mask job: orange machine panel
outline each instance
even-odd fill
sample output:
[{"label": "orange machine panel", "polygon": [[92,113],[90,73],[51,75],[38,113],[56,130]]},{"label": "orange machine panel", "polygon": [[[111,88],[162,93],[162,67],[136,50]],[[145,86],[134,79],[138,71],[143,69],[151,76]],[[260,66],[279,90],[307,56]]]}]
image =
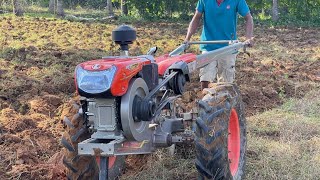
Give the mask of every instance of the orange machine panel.
[{"label": "orange machine panel", "polygon": [[187,54],[180,55],[171,57],[167,54],[156,58],[156,62],[158,65],[158,72],[160,76],[163,76],[166,70],[173,64],[177,62],[182,61],[186,62],[187,64],[196,60],[196,55],[191,53],[187,53]]}]

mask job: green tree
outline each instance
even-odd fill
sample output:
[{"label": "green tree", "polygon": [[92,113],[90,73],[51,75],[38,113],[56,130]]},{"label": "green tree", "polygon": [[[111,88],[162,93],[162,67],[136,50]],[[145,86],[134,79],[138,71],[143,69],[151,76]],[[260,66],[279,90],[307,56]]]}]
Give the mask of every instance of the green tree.
[{"label": "green tree", "polygon": [[24,12],[22,4],[22,0],[12,0],[13,13],[17,16],[23,16]]},{"label": "green tree", "polygon": [[113,0],[107,0],[107,11],[109,16],[114,16],[113,8],[112,1]]},{"label": "green tree", "polygon": [[121,0],[121,14],[124,15],[128,15],[128,10],[127,1],[125,0]]},{"label": "green tree", "polygon": [[65,15],[63,5],[63,0],[56,0],[57,2],[57,16],[64,17]]},{"label": "green tree", "polygon": [[272,20],[274,21],[278,21],[279,17],[278,2],[278,0],[273,0],[272,11]]},{"label": "green tree", "polygon": [[55,13],[56,9],[56,4],[55,0],[50,0],[49,3],[49,12],[54,13]]}]

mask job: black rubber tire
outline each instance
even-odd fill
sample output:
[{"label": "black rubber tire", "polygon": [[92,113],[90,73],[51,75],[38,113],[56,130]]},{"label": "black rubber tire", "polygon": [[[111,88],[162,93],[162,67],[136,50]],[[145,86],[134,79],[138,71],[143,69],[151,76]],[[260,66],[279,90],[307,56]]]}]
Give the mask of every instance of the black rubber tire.
[{"label": "black rubber tire", "polygon": [[[78,143],[89,138],[90,138],[91,134],[85,124],[84,120],[83,115],[78,112],[81,112],[81,107],[77,102],[71,101],[68,106],[63,111],[64,116],[63,121],[66,127],[66,130],[62,137],[61,142],[65,149],[64,152],[63,162],[66,168],[67,179],[76,180],[89,180],[93,179],[94,180],[99,178],[99,168],[95,157],[91,156],[78,156]],[[108,172],[108,176],[109,180],[117,179],[121,174],[125,166],[125,156],[118,156],[112,168],[110,168]]]},{"label": "black rubber tire", "polygon": [[[238,180],[244,177],[244,171],[246,160],[246,120],[244,114],[244,109],[239,90],[234,84],[217,84],[215,87],[210,89],[211,93],[208,93],[199,103],[199,116],[196,122],[196,138],[195,142],[196,152],[196,158],[195,162],[199,175],[199,179],[229,179]],[[239,122],[240,132],[240,155],[237,172],[232,175],[230,168],[228,154],[228,131],[231,109],[235,109],[237,113]]]}]

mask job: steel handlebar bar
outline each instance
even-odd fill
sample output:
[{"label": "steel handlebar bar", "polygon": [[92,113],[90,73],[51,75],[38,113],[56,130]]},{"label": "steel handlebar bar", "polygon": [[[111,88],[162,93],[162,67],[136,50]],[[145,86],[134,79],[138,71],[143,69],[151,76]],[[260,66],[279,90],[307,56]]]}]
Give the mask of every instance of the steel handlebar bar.
[{"label": "steel handlebar bar", "polygon": [[169,54],[170,58],[171,56],[175,56],[178,55],[182,53],[189,48],[190,45],[203,44],[226,44],[231,45],[237,43],[241,43],[245,48],[249,43],[247,41],[243,42],[239,42],[238,40],[221,40],[217,41],[193,41],[186,43],[182,44],[170,53]]}]

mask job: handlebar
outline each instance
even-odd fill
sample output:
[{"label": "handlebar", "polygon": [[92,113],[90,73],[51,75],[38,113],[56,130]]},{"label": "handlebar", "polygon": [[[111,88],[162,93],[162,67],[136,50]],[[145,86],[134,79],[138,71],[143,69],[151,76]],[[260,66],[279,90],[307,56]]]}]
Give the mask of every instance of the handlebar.
[{"label": "handlebar", "polygon": [[[231,45],[236,43],[240,43],[239,42],[238,40],[220,40],[218,41],[193,41],[186,43],[182,44],[177,48],[170,53],[169,54],[170,57],[178,55],[182,53],[189,48],[189,45],[202,44],[226,44]],[[248,43],[247,42],[243,42],[243,46],[246,47]]]}]

